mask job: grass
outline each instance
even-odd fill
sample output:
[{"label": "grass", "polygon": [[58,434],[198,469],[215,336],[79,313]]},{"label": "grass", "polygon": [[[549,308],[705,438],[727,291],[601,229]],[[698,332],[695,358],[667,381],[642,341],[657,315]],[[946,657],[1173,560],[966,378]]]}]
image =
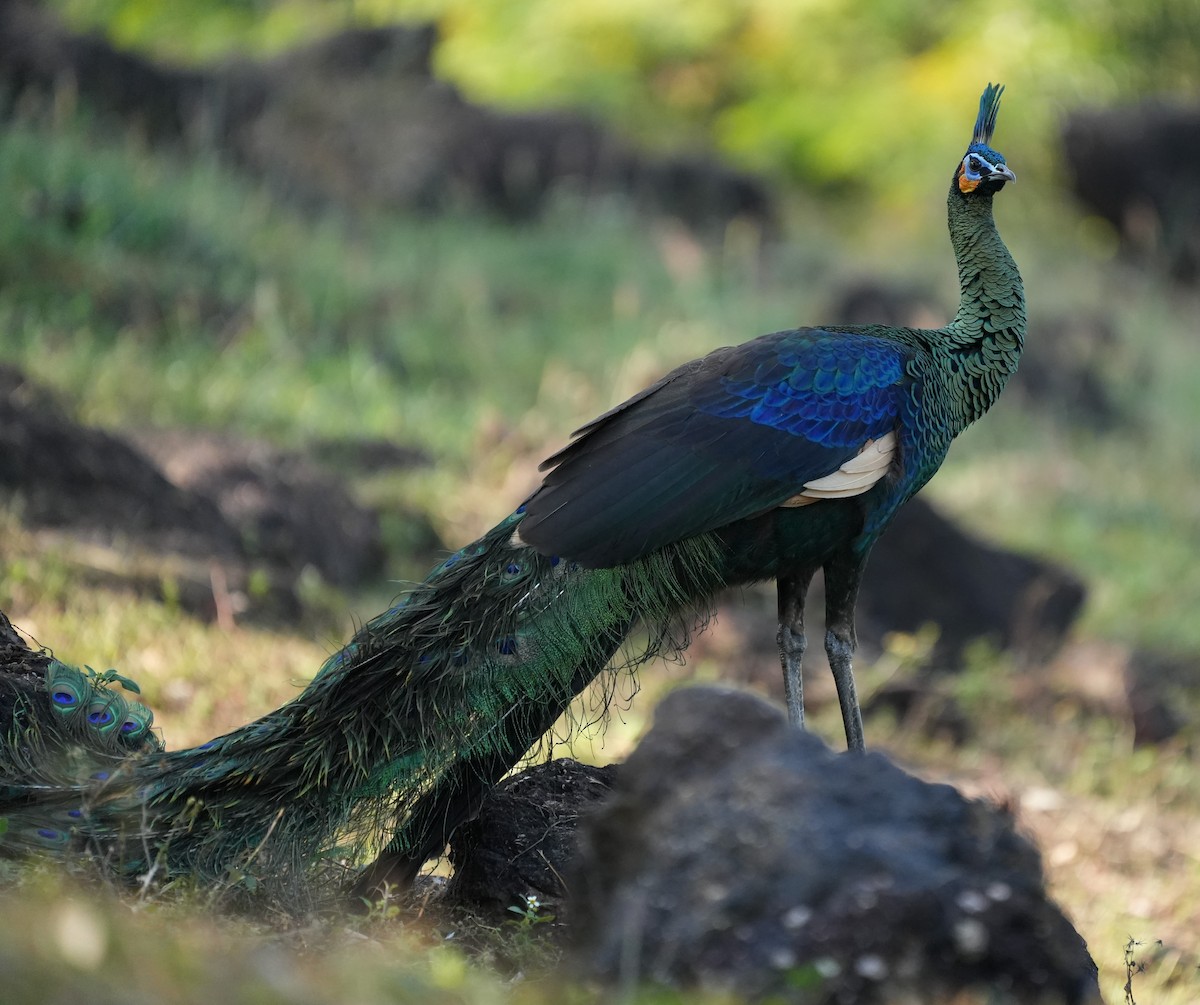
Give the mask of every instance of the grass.
[{"label": "grass", "polygon": [[[50,124],[10,123],[0,141],[0,356],[55,390],[86,421],[114,428],[197,426],[262,436],[287,446],[379,436],[421,447],[438,461],[428,469],[362,478],[354,488],[374,504],[422,510],[449,544],[473,539],[534,485],[536,463],[572,428],[682,360],[710,347],[821,316],[831,287],[858,274],[922,282],[952,297],[953,277],[940,219],[940,186],[931,186],[927,229],[872,219],[862,207],[794,208],[794,241],[765,257],[742,235],[709,249],[664,225],[640,223],[618,206],[561,206],[539,223],[514,228],[480,217],[359,221],[297,214],[211,162],[181,164],[104,133],[79,113]],[[1103,374],[1130,421],[1101,432],[1056,409],[1033,409],[1008,399],[961,440],[929,494],[980,533],[1077,568],[1092,589],[1080,639],[1198,653],[1200,462],[1200,368],[1192,332],[1196,303],[1108,257],[1106,241],[1062,206],[1061,192],[1023,182],[1001,198],[1001,225],[1028,276],[1033,317],[1093,309],[1112,320],[1119,334]],[[1133,976],[1136,1000],[1160,1005],[1195,1001],[1200,864],[1192,837],[1200,807],[1192,732],[1160,748],[1134,748],[1130,726],[983,651],[953,689],[975,732],[961,749],[883,719],[871,721],[872,739],[925,777],[949,780],[969,793],[1011,800],[1044,851],[1053,889],[1090,943],[1110,1001],[1124,994],[1126,940],[1136,938],[1146,970]],[[172,1001],[571,1001],[587,994],[548,977],[506,985],[408,918],[314,918],[311,929],[213,918],[197,895],[133,901],[40,869],[11,869],[0,954],[24,1001],[69,997],[85,985],[95,1001],[126,1000],[129,987]],[[25,529],[14,510],[0,520],[0,610],[67,661],[117,667],[140,682],[172,747],[205,739],[283,702],[391,588],[340,599],[340,627],[217,630],[163,603],[77,583],[72,542]],[[686,679],[720,679],[721,662],[708,654],[683,671],[649,672],[642,695],[591,741],[591,757],[611,761],[626,752],[650,718],[656,694]],[[400,527],[391,534],[393,574],[409,575]],[[824,736],[837,736],[836,710],[825,706],[814,720]],[[892,671],[864,667],[864,692]]]},{"label": "grass", "polygon": [[169,160],[137,156],[129,171],[130,150],[102,144],[95,131],[68,125],[48,139],[43,130],[16,123],[0,143],[0,197],[6,224],[0,232],[0,265],[10,280],[0,304],[4,352],[67,394],[87,419],[113,425],[147,422],[242,428],[291,442],[314,436],[389,436],[406,438],[465,461],[471,437],[489,410],[519,417],[537,401],[551,356],[570,361],[579,372],[606,375],[649,333],[672,355],[723,326],[737,331],[746,312],[765,325],[773,312],[786,324],[785,299],[729,301],[725,290],[750,263],[721,262],[721,275],[691,277],[680,260],[694,252],[677,236],[675,252],[630,242],[629,216],[617,210],[592,214],[583,241],[569,212],[545,227],[512,228],[483,218],[396,219],[381,223],[302,219],[208,163],[180,168]]}]

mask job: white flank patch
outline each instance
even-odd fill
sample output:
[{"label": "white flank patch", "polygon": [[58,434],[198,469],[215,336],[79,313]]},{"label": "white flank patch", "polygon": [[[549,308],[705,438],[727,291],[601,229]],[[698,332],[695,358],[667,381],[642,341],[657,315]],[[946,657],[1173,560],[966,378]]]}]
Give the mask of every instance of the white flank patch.
[{"label": "white flank patch", "polygon": [[890,432],[876,440],[869,440],[858,454],[848,460],[836,472],[805,483],[801,492],[782,503],[781,507],[797,507],[811,504],[822,499],[846,498],[865,493],[885,475],[893,460],[896,449],[896,437],[894,432]]}]

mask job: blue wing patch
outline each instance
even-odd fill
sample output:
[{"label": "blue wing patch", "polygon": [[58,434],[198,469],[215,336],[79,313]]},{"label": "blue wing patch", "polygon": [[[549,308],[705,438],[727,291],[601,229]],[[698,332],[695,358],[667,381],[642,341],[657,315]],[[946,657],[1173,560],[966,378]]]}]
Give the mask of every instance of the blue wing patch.
[{"label": "blue wing patch", "polygon": [[869,442],[895,429],[915,383],[906,370],[915,350],[880,338],[855,332],[801,329],[767,335],[739,346],[724,348],[677,368],[657,383],[583,427],[572,442],[542,465],[549,470],[541,487],[526,502],[520,537],[546,554],[564,555],[588,567],[618,564],[675,541],[718,528],[778,506],[807,482],[833,473]]},{"label": "blue wing patch", "polygon": [[875,339],[843,334],[785,349],[759,363],[752,376],[728,375],[720,380],[721,397],[697,405],[706,414],[728,418],[745,418],[829,448],[859,448],[868,437],[881,435],[893,426],[898,411],[896,387],[903,377],[904,360],[896,348]]}]

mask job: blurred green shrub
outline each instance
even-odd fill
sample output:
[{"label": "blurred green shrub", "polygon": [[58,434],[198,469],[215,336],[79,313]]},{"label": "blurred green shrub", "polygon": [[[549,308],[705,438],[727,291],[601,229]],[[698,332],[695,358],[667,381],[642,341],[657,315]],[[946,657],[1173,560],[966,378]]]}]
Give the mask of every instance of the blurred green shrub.
[{"label": "blurred green shrub", "polygon": [[998,78],[1012,87],[1003,138],[1005,150],[1022,149],[1021,163],[1030,166],[1048,152],[1061,112],[1078,104],[1107,102],[1161,92],[1195,94],[1200,88],[1200,6],[1192,0],[1004,0],[665,0],[367,0],[54,0],[69,22],[103,30],[118,43],[193,62],[235,52],[274,52],[348,25],[437,18],[443,30],[438,69],[474,98],[516,107],[568,105],[590,109],[646,142],[712,145],[743,165],[825,186],[866,189],[904,201],[927,172],[929,151],[960,144],[982,84]]}]

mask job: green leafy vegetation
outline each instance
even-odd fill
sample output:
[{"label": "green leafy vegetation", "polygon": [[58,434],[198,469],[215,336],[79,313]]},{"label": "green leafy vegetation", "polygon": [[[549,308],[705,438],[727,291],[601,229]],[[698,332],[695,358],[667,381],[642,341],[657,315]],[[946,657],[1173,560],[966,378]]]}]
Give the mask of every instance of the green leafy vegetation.
[{"label": "green leafy vegetation", "polygon": [[360,0],[339,4],[287,0],[56,0],[57,7],[77,25],[102,28],[119,43],[192,63],[232,52],[273,52],[346,26],[437,19],[444,39],[437,56],[439,71],[476,99],[518,107],[571,106],[589,109],[645,142],[712,146],[741,163],[782,177],[866,189],[898,206],[912,198],[924,177],[923,150],[960,142],[957,124],[973,106],[982,81],[998,78],[1023,97],[1020,114],[1008,114],[1005,145],[1026,150],[1025,165],[1048,166],[1063,108],[1161,92],[1186,93],[1199,87],[1200,9],[1190,0],[1130,4],[1120,0],[1027,0],[900,3],[890,0],[789,3],[776,0],[673,0],[652,4],[610,0]]}]

